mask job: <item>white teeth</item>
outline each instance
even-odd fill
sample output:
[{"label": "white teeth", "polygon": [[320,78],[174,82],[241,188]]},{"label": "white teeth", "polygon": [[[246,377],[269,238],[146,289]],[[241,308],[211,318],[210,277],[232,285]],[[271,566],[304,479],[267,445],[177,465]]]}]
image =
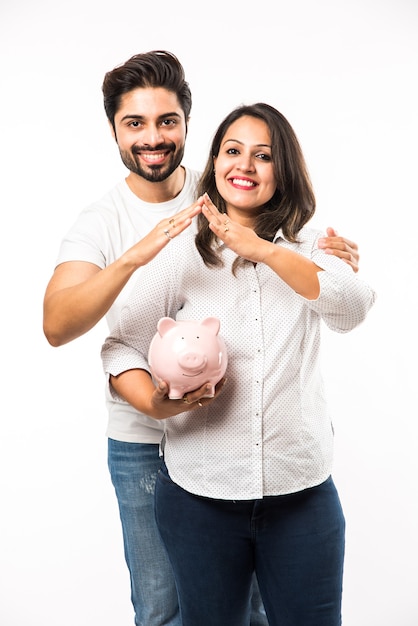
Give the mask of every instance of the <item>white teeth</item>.
[{"label": "white teeth", "polygon": [[241,179],[234,179],[233,178],[232,183],[239,186],[248,187],[252,187],[256,185],[254,183],[250,181],[246,181]]},{"label": "white teeth", "polygon": [[160,154],[142,154],[143,158],[149,161],[156,161],[161,159],[164,158],[164,153]]}]

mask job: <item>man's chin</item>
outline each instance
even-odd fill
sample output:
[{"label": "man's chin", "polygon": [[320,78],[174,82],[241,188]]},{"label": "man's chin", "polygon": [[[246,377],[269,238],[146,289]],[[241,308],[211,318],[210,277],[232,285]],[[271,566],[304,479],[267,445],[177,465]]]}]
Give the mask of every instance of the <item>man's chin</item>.
[{"label": "man's chin", "polygon": [[138,174],[150,182],[162,182],[168,178],[172,172],[170,169],[165,168],[161,166],[152,166],[146,171],[142,170],[142,173]]}]

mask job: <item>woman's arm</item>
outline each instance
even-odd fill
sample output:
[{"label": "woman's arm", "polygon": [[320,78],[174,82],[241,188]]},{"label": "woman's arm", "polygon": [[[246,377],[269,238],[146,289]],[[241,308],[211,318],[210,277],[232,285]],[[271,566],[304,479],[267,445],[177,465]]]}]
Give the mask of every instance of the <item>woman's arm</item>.
[{"label": "woman's arm", "polygon": [[318,297],[320,290],[318,274],[321,270],[313,261],[296,252],[260,238],[253,229],[228,219],[225,225],[226,215],[220,213],[208,197],[205,197],[205,203],[202,208],[202,212],[208,220],[211,229],[217,236],[221,240],[238,255],[254,263],[263,263],[267,265],[285,282],[297,293],[307,299],[313,300]]}]

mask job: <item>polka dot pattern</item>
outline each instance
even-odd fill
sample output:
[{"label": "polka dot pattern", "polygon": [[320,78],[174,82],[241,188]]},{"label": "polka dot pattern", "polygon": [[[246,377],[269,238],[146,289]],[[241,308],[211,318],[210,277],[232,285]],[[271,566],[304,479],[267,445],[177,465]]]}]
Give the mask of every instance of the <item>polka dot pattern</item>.
[{"label": "polka dot pattern", "polygon": [[171,477],[179,485],[192,493],[218,499],[250,499],[293,492],[319,484],[332,472],[333,435],[319,363],[321,321],[337,332],[347,332],[363,321],[374,300],[374,292],[345,263],[316,249],[316,239],[323,234],[308,228],[301,232],[301,243],[291,244],[280,238],[277,242],[313,259],[324,271],[319,273],[321,290],[317,300],[309,301],[296,294],[267,266],[249,264],[239,270],[235,278],[230,269],[235,256],[228,248],[223,250],[225,267],[214,269],[205,267],[193,243],[184,238],[182,242],[173,241],[156,260],[151,271],[145,271],[133,291],[127,307],[123,310],[120,323],[104,345],[103,356],[105,371],[116,374],[132,367],[146,367],[147,351],[159,318],[167,316],[180,320],[199,319],[209,316],[220,317],[220,330],[228,349],[227,382],[221,394],[209,405],[165,420],[166,441],[164,455]]}]

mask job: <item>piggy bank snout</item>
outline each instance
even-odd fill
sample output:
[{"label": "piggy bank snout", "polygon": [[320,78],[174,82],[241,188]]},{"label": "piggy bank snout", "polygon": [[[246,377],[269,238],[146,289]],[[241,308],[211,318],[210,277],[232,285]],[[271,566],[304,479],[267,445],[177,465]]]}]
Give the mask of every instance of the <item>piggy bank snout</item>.
[{"label": "piggy bank snout", "polygon": [[179,353],[178,358],[178,362],[181,367],[186,370],[193,372],[202,370],[206,366],[207,362],[207,356],[201,353],[194,351],[187,350]]}]

